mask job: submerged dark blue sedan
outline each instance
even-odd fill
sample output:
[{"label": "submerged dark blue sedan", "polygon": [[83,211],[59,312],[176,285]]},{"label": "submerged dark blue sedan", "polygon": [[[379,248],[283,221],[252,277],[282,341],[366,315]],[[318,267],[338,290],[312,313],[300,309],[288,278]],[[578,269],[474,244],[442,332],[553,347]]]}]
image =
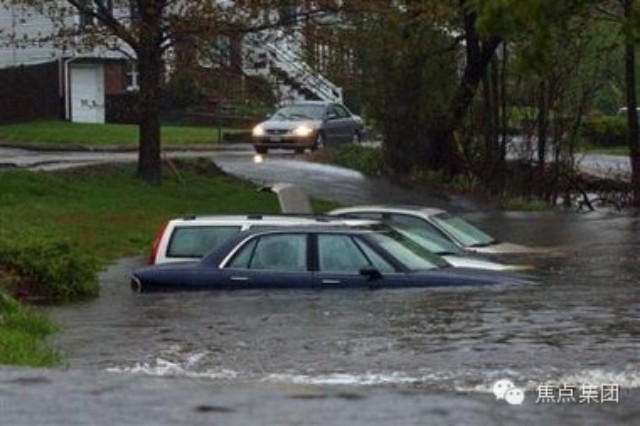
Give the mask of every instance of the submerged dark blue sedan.
[{"label": "submerged dark blue sedan", "polygon": [[450,268],[446,262],[398,232],[385,227],[370,226],[361,228],[329,227],[289,227],[246,231],[235,236],[197,262],[188,262],[151,266],[134,271],[131,282],[132,290],[139,292],[162,290],[172,290],[294,288],[340,288],[357,287],[384,288],[451,286],[474,286],[530,282],[513,275],[472,269]]}]

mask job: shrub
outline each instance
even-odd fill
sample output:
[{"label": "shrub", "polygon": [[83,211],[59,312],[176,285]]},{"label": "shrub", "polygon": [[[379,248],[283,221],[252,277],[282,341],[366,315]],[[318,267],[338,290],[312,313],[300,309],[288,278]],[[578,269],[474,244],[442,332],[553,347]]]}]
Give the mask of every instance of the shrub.
[{"label": "shrub", "polygon": [[33,298],[43,298],[49,301],[66,301],[77,300],[97,296],[99,289],[96,277],[98,266],[97,259],[70,242],[62,240],[50,240],[31,236],[22,238],[0,238],[0,268],[5,271],[5,275],[13,278],[4,281],[10,283],[9,291],[22,297]]},{"label": "shrub", "polygon": [[611,116],[597,116],[586,119],[581,128],[581,135],[589,145],[595,146],[606,147],[617,146],[626,144],[627,130],[625,119],[623,117]]}]

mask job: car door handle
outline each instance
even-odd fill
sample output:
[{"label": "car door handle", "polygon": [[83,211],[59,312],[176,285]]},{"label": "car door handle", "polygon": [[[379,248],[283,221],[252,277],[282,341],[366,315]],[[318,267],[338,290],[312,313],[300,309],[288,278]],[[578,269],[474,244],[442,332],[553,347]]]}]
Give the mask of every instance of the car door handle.
[{"label": "car door handle", "polygon": [[323,284],[340,284],[341,282],[340,280],[334,279],[324,279],[320,282]]},{"label": "car door handle", "polygon": [[238,282],[248,282],[249,280],[249,278],[244,276],[231,276],[230,279],[231,281]]}]

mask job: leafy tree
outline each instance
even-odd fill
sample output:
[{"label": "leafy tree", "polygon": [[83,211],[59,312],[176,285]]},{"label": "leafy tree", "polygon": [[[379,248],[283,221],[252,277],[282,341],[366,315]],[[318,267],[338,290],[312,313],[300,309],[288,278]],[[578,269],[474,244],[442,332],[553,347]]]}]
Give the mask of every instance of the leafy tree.
[{"label": "leafy tree", "polygon": [[[34,34],[31,40],[23,40],[24,43],[55,43],[66,49],[89,51],[94,48],[119,51],[129,55],[137,61],[139,86],[140,134],[137,176],[151,183],[159,183],[161,179],[161,152],[159,107],[168,62],[181,42],[197,46],[212,46],[221,34],[241,34],[294,23],[303,17],[309,17],[322,12],[321,8],[294,9],[294,14],[288,14],[292,2],[281,0],[237,0],[233,1],[213,0],[184,1],[164,0],[0,0],[2,4],[32,7],[52,20],[56,29],[51,34]],[[72,18],[78,14],[82,15],[85,25],[79,26]]]},{"label": "leafy tree", "polygon": [[[549,85],[555,83],[557,79],[552,70],[564,67],[568,64],[575,64],[576,51],[566,50],[566,46],[585,46],[584,40],[600,44],[600,57],[596,60],[586,61],[592,68],[602,70],[604,54],[608,56],[617,51],[624,57],[625,67],[625,91],[626,95],[629,151],[632,167],[632,184],[634,195],[634,204],[640,205],[640,145],[637,116],[635,53],[639,38],[640,11],[635,0],[568,0],[560,2],[553,0],[540,0],[529,2],[521,2],[513,0],[487,0],[480,26],[485,29],[503,34],[513,40],[519,41],[519,53],[526,58],[525,62],[531,70],[539,76],[542,88],[548,91]],[[538,123],[540,144],[538,156],[539,163],[543,162],[545,152],[546,128],[549,121],[545,116],[550,101],[547,97],[541,105]],[[603,81],[616,79],[602,71],[599,76],[593,75],[591,84],[597,80],[600,85]],[[565,68],[564,75],[575,80],[578,68]],[[616,42],[616,33],[620,35],[624,49],[618,49]],[[608,39],[602,36],[603,27],[610,32]],[[523,40],[522,35],[526,35],[529,40]],[[597,87],[596,83],[589,91]]]},{"label": "leafy tree", "polygon": [[445,31],[436,27],[436,22],[444,15],[429,9],[423,4],[412,4],[406,8],[399,8],[384,1],[373,1],[365,5],[352,2],[345,12],[349,25],[341,35],[352,43],[362,78],[360,89],[362,93],[365,114],[376,122],[383,136],[385,157],[390,167],[400,173],[406,173],[430,163],[431,127],[448,107],[448,99],[456,84],[456,58],[454,38]]},{"label": "leafy tree", "polygon": [[640,20],[640,14],[636,4],[635,0],[622,0],[624,22],[625,46],[624,50],[627,117],[628,134],[627,139],[629,148],[632,172],[633,204],[640,207],[640,132],[638,122],[637,100],[636,89],[636,45],[638,38],[638,20]]},{"label": "leafy tree", "polygon": [[362,88],[367,94],[367,112],[375,118],[384,135],[387,159],[396,170],[404,172],[415,166],[431,169],[442,170],[451,175],[466,172],[467,166],[462,155],[460,131],[464,126],[479,84],[486,73],[488,65],[501,41],[499,36],[480,36],[475,26],[481,6],[470,0],[408,1],[392,2],[381,0],[343,2],[345,6],[340,11],[345,31],[342,35],[352,41],[363,76]]},{"label": "leafy tree", "polygon": [[[89,52],[93,49],[119,51],[136,59],[139,75],[139,109],[140,113],[139,150],[137,176],[151,183],[159,183],[161,179],[160,134],[159,106],[165,75],[167,56],[176,40],[182,37],[197,36],[206,39],[214,38],[221,29],[212,22],[231,22],[225,18],[230,12],[215,1],[182,2],[166,0],[2,0],[2,3],[32,7],[52,20],[55,29],[51,34],[31,34],[32,40],[23,40],[32,43],[54,43],[71,52]],[[73,16],[80,16],[80,26]]]}]

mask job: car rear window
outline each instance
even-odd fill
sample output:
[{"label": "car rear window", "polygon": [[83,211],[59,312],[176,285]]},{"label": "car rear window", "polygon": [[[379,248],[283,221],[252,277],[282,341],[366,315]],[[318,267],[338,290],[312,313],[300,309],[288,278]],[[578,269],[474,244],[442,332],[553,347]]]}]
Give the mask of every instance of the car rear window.
[{"label": "car rear window", "polygon": [[175,227],[169,242],[166,256],[173,258],[199,258],[218,246],[237,233],[241,230],[241,226],[191,226],[187,227]]}]

